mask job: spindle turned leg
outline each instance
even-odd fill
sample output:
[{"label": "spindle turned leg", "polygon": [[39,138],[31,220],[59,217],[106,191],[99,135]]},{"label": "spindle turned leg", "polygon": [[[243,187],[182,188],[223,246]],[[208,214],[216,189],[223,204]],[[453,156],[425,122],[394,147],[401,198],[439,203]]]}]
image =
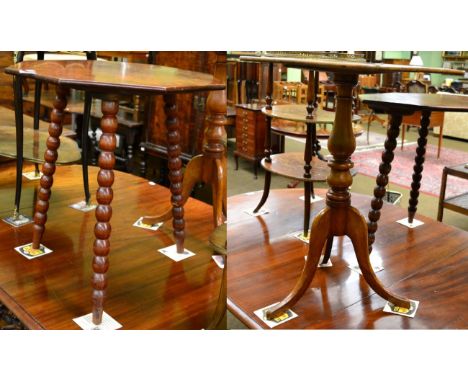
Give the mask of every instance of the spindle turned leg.
[{"label": "spindle turned leg", "polygon": [[381,214],[380,211],[383,205],[383,199],[386,193],[386,187],[389,180],[388,175],[391,170],[391,164],[394,158],[394,151],[397,145],[397,137],[398,137],[402,120],[402,116],[398,114],[392,114],[390,117],[390,122],[387,131],[387,137],[384,145],[385,149],[382,154],[382,160],[379,169],[379,174],[376,179],[376,186],[374,189],[374,197],[371,203],[371,209],[368,215],[369,220],[368,225],[368,232],[369,254],[372,252],[372,245],[375,240],[375,234],[378,228],[378,223]]},{"label": "spindle turned leg", "polygon": [[430,124],[430,119],[431,111],[424,110],[422,113],[419,131],[419,138],[417,142],[418,146],[416,150],[415,163],[413,171],[410,195],[408,211],[408,222],[412,224],[417,208],[418,200],[421,183],[423,169],[423,165],[425,160],[426,147],[427,143],[428,128]]},{"label": "spindle turned leg", "polygon": [[60,136],[62,132],[62,127],[64,115],[64,110],[67,104],[67,97],[69,92],[68,88],[57,86],[56,91],[56,97],[53,104],[53,109],[51,113],[51,121],[49,127],[49,136],[46,143],[47,148],[44,157],[45,161],[42,166],[42,176],[40,180],[40,185],[38,193],[38,197],[35,208],[34,218],[33,237],[32,248],[38,250],[45,230],[45,226],[47,219],[47,214],[53,181],[53,175],[56,169],[56,163],[58,156],[58,149],[60,145]]},{"label": "spindle turned leg", "polygon": [[167,132],[168,158],[169,176],[170,184],[173,222],[174,235],[176,243],[177,253],[184,253],[185,227],[184,212],[182,192],[183,183],[182,162],[180,157],[181,153],[179,126],[177,117],[176,98],[175,94],[164,94]]},{"label": "spindle turned leg", "polygon": [[98,173],[97,179],[99,187],[96,194],[96,198],[98,205],[95,211],[96,221],[97,221],[94,229],[95,239],[93,247],[94,255],[92,266],[93,270],[92,282],[93,290],[92,298],[93,302],[92,319],[94,324],[98,325],[102,323],[103,306],[106,292],[107,282],[107,278],[106,274],[109,267],[109,262],[108,255],[110,251],[110,244],[111,226],[110,221],[112,214],[111,204],[113,197],[113,193],[112,186],[114,182],[114,174],[113,170],[115,163],[114,151],[116,146],[116,137],[115,135],[118,125],[116,116],[119,108],[119,104],[117,99],[108,98],[102,100],[101,108],[103,114],[100,125],[102,132],[99,143],[100,153],[98,161],[100,169]]},{"label": "spindle turned leg", "polygon": [[[183,228],[183,207],[190,195],[195,185],[199,182],[211,185],[213,198],[213,217],[214,227],[217,227],[225,222],[226,218],[227,185],[226,164],[226,151],[225,147],[226,135],[225,127],[226,123],[226,91],[212,91],[208,96],[206,105],[207,125],[204,134],[204,142],[202,154],[198,155],[190,160],[186,167],[182,183],[181,162],[179,158],[180,152],[178,127],[175,110],[175,96],[166,96],[166,110],[168,117],[166,123],[168,127],[168,143],[169,163],[171,186],[171,193],[174,189],[171,201],[173,206],[158,216],[145,216],[142,222],[146,224],[154,224],[174,217],[173,225],[179,236],[184,235]],[[224,81],[226,77],[225,66],[222,61],[217,61],[215,77]],[[176,243],[180,242],[176,235]],[[181,249],[183,250],[183,240]]]},{"label": "spindle turned leg", "polygon": [[309,287],[315,273],[324,245],[332,236],[348,236],[352,241],[361,270],[365,280],[381,297],[399,306],[406,308],[410,308],[410,301],[404,298],[391,293],[380,283],[375,274],[370,263],[368,247],[368,230],[366,221],[356,208],[351,206],[351,196],[349,189],[353,180],[350,170],[353,166],[350,158],[355,149],[355,139],[352,129],[352,91],[359,77],[355,74],[335,73],[335,81],[337,88],[337,99],[334,129],[328,142],[328,148],[333,157],[328,163],[331,171],[327,179],[330,188],[326,196],[326,207],[314,218],[310,232],[309,249],[308,256],[300,277],[293,289],[287,297],[266,312],[266,317],[270,319],[280,316],[300,299]]}]

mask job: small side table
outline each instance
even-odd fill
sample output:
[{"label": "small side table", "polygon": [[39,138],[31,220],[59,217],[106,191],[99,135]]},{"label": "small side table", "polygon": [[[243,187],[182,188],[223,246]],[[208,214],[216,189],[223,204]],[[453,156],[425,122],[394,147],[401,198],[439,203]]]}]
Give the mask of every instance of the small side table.
[{"label": "small side table", "polygon": [[[334,73],[334,82],[337,88],[336,105],[336,111],[333,131],[328,142],[328,149],[333,157],[327,162],[331,172],[327,179],[329,190],[326,195],[326,206],[312,221],[309,245],[309,252],[302,273],[296,284],[291,291],[282,301],[267,309],[265,315],[267,319],[279,317],[288,309],[292,307],[305,293],[314,277],[322,253],[322,249],[330,237],[346,235],[351,239],[362,275],[371,288],[381,297],[399,307],[410,309],[411,301],[388,290],[377,277],[370,261],[368,246],[368,226],[365,219],[356,208],[352,206],[349,188],[352,183],[352,176],[350,171],[353,166],[351,156],[355,150],[356,144],[352,128],[353,102],[353,90],[357,84],[359,74],[371,74],[401,72],[422,72],[461,75],[464,71],[414,66],[362,63],[342,60],[322,59],[309,59],[267,56],[240,56],[242,61],[263,62],[270,64],[281,63],[289,67],[321,71],[329,71]],[[419,131],[427,131],[427,127]],[[384,187],[382,197],[386,192]],[[402,122],[400,117],[398,125]],[[423,125],[428,125],[425,120]]]},{"label": "small side table", "polygon": [[421,113],[418,143],[416,149],[415,162],[412,179],[408,211],[408,223],[413,223],[417,208],[426,150],[428,130],[431,122],[431,113],[436,112],[468,112],[468,97],[462,96],[442,94],[398,93],[377,94],[361,95],[361,101],[372,109],[382,110],[390,116],[389,125],[387,131],[387,137],[381,163],[374,190],[374,197],[369,215],[368,231],[369,235],[369,252],[371,252],[380,217],[380,211],[382,207],[382,199],[385,194],[394,153],[401,125],[405,116],[411,115],[417,112]]},{"label": "small side table", "polygon": [[[15,76],[16,80],[24,78],[37,79],[55,84],[57,93],[53,106],[42,173],[34,217],[33,240],[32,247],[35,251],[40,248],[40,243],[44,233],[56,164],[64,114],[70,89],[84,90],[90,96],[102,99],[102,117],[100,126],[103,133],[100,138],[99,147],[100,148],[97,199],[95,234],[92,284],[93,288],[93,299],[92,320],[96,326],[102,323],[103,307],[107,285],[107,273],[109,265],[112,207],[114,175],[113,170],[115,163],[116,132],[118,125],[119,98],[123,95],[143,94],[148,95],[163,95],[165,104],[169,165],[169,173],[174,234],[178,254],[184,252],[185,227],[183,201],[183,178],[180,143],[179,122],[177,115],[177,94],[200,92],[225,89],[225,85],[211,75],[161,66],[131,63],[92,61],[31,61],[16,64],[5,69],[6,73]],[[215,109],[215,115],[210,124],[212,129],[224,130],[223,125],[225,110]],[[218,142],[213,150],[218,151]],[[17,142],[21,147],[23,142]]]},{"label": "small side table", "polygon": [[468,164],[463,164],[455,166],[449,167],[444,167],[440,192],[439,199],[438,213],[437,220],[442,222],[443,216],[443,209],[446,208],[453,211],[464,214],[464,215],[468,215],[468,192],[455,196],[445,199],[445,195],[448,175],[468,180]]}]

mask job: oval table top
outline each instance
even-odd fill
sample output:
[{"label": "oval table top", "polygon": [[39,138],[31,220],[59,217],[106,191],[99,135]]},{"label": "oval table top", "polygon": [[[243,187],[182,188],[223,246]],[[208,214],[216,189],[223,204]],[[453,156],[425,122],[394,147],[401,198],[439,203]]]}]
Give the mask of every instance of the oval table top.
[{"label": "oval table top", "polygon": [[404,65],[400,65],[376,63],[369,63],[334,59],[312,58],[279,57],[271,56],[241,56],[240,61],[253,62],[280,63],[289,67],[304,68],[327,71],[338,73],[361,74],[387,73],[398,72],[410,72],[437,73],[451,75],[464,75],[464,71],[460,70],[430,67]]},{"label": "oval table top", "polygon": [[468,95],[454,94],[432,94],[410,93],[398,93],[393,93],[365,94],[359,96],[362,102],[372,108],[389,111],[396,110],[400,111],[407,110],[413,112],[417,110],[428,110],[454,112],[468,112]]},{"label": "oval table top", "polygon": [[135,63],[87,60],[87,61],[71,60],[67,61],[32,61],[22,62],[5,68],[7,74],[36,79],[78,89],[110,93],[172,93],[195,92],[225,89],[225,84],[217,80],[210,74],[202,73],[163,66]]}]

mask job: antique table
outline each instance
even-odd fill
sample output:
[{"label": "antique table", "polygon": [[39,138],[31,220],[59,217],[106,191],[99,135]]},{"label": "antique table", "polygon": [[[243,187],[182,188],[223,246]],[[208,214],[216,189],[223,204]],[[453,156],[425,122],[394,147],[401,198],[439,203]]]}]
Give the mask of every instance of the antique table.
[{"label": "antique table", "polygon": [[327,179],[330,188],[326,195],[326,207],[314,218],[311,228],[308,255],[301,276],[292,291],[283,300],[266,311],[266,318],[270,319],[281,316],[286,310],[290,308],[301,298],[308,288],[313,278],[319,262],[323,247],[329,238],[335,236],[348,236],[352,241],[358,262],[364,278],[377,294],[399,307],[409,309],[412,301],[388,291],[378,279],[371,265],[368,248],[368,232],[367,223],[365,219],[356,208],[352,207],[349,187],[352,183],[351,169],[353,164],[350,158],[355,149],[356,143],[352,128],[352,111],[353,101],[352,97],[353,89],[357,84],[359,74],[370,74],[396,72],[419,72],[461,75],[463,71],[402,65],[376,64],[356,62],[342,60],[277,57],[242,56],[240,60],[267,63],[271,66],[274,63],[281,63],[288,67],[334,72],[334,81],[337,87],[337,98],[334,128],[328,142],[328,149],[333,157],[328,164],[331,169],[330,174]]},{"label": "antique table", "polygon": [[428,131],[432,112],[468,112],[468,97],[448,94],[393,93],[361,95],[361,101],[366,104],[372,109],[379,109],[390,115],[390,121],[387,131],[387,137],[378,176],[376,181],[377,185],[374,190],[374,199],[372,203],[372,209],[369,214],[369,251],[373,250],[372,245],[375,239],[375,235],[382,205],[382,199],[385,194],[385,188],[388,183],[388,177],[390,172],[401,124],[405,115],[411,115],[417,112],[421,113],[421,118],[414,165],[408,211],[408,223],[413,223],[417,207],[426,149]]},{"label": "antique table", "polygon": [[[103,132],[99,144],[100,149],[99,164],[96,218],[93,269],[93,323],[99,325],[102,321],[103,305],[107,283],[106,273],[109,267],[108,256],[110,249],[111,220],[112,213],[111,202],[113,197],[112,186],[114,179],[113,169],[115,162],[114,152],[116,145],[115,133],[118,125],[116,116],[119,109],[119,95],[127,94],[163,95],[165,103],[169,163],[169,173],[174,234],[178,254],[184,252],[185,228],[182,189],[182,162],[180,158],[180,145],[179,122],[177,118],[177,94],[215,90],[223,90],[226,86],[209,75],[167,67],[152,65],[115,62],[91,61],[35,61],[16,64],[5,69],[6,73],[22,78],[31,78],[56,84],[56,95],[51,116],[47,146],[35,211],[32,249],[38,249],[44,232],[60,138],[64,113],[70,88],[84,91],[96,98],[102,98],[102,117],[100,126]],[[215,129],[219,122],[215,117],[212,123]]]}]

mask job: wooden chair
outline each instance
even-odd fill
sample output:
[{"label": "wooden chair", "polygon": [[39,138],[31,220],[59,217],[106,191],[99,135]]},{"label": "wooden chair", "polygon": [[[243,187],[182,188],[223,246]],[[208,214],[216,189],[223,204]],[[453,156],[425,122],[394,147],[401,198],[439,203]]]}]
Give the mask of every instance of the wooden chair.
[{"label": "wooden chair", "polygon": [[409,93],[427,93],[426,85],[421,82],[417,80],[412,80],[408,82],[406,86],[406,92]]}]

